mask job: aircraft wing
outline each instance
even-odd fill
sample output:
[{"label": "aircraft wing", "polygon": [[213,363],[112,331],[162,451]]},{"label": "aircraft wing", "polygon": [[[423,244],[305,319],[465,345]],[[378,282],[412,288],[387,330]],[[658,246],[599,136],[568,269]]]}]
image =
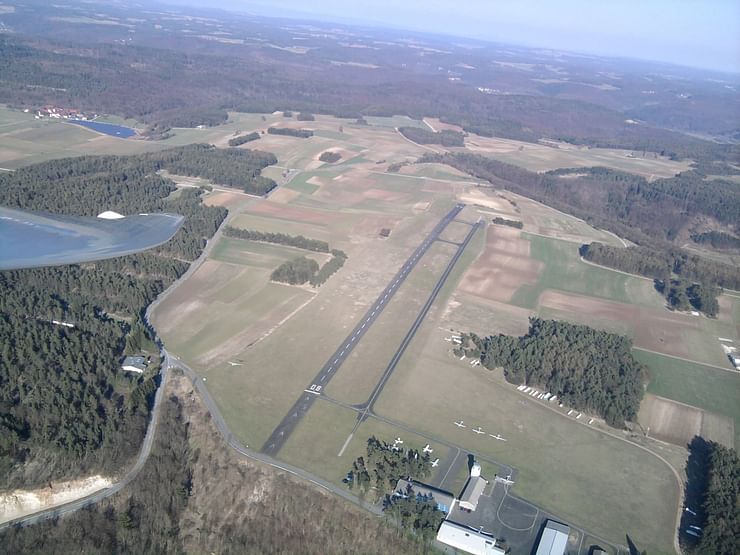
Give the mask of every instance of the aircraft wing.
[{"label": "aircraft wing", "polygon": [[88,262],[121,256],[143,251],[165,243],[172,238],[184,222],[184,216],[164,213],[123,216],[115,215],[115,219],[72,216],[26,211],[4,207],[0,207],[0,270],[7,270]]}]

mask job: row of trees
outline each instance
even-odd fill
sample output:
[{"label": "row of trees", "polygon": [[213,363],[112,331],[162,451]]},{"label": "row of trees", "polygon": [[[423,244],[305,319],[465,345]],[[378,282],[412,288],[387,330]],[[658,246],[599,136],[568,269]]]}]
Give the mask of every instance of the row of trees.
[{"label": "row of trees", "polygon": [[260,136],[258,132],[252,132],[247,134],[242,135],[232,138],[228,142],[229,147],[236,147],[249,142],[260,139]]},{"label": "row of trees", "polygon": [[332,258],[323,265],[315,275],[310,279],[311,286],[318,287],[324,283],[335,273],[342,267],[347,259],[347,254],[340,250],[334,249],[332,251]]},{"label": "row of trees", "polygon": [[269,135],[270,134],[288,136],[300,138],[309,138],[314,135],[313,131],[305,129],[282,128],[276,127],[269,127],[267,131]]},{"label": "row of trees", "polygon": [[326,241],[307,238],[301,235],[293,236],[282,233],[278,233],[262,232],[254,230],[249,230],[226,226],[224,229],[224,235],[231,237],[248,240],[278,244],[289,246],[311,251],[325,253],[330,252],[329,245]]},{"label": "row of trees", "polygon": [[588,326],[531,317],[528,334],[520,337],[498,335],[481,338],[474,334],[464,335],[460,351],[470,356],[479,357],[483,366],[490,370],[502,367],[507,381],[516,384],[525,384],[539,387],[556,395],[569,407],[601,415],[610,426],[620,427],[636,418],[644,391],[643,384],[646,378],[646,369],[632,357],[631,341],[623,336],[594,329]]},{"label": "row of trees", "polygon": [[522,221],[516,220],[511,220],[500,217],[496,217],[491,220],[495,224],[499,225],[503,225],[511,227],[518,229],[523,229],[524,226]]},{"label": "row of trees", "polygon": [[436,144],[448,147],[464,147],[464,133],[446,129],[436,132],[424,128],[412,126],[398,127],[398,130],[404,137],[418,144]]},{"label": "row of trees", "polygon": [[[190,189],[173,199],[167,198],[175,188],[172,182],[157,174],[150,155],[87,157],[49,161],[0,176],[0,204],[25,209],[77,215],[94,215],[106,207],[123,213],[170,211],[186,215],[185,224],[171,241],[152,251],[98,262],[0,273],[0,484],[3,488],[21,485],[27,487],[83,472],[114,472],[138,451],[147,424],[150,399],[157,386],[150,375],[136,376],[119,370],[121,354],[150,345],[139,318],[152,300],[188,268],[187,261],[199,256],[207,238],[211,237],[227,213],[224,208],[203,206],[198,189]],[[52,320],[70,323],[75,327],[52,325]]]}]

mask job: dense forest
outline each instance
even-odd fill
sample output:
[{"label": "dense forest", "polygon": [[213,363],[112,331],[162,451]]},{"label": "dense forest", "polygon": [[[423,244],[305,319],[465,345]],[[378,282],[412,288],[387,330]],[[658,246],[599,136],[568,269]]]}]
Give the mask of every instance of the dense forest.
[{"label": "dense forest", "polygon": [[709,444],[712,448],[708,473],[708,485],[703,506],[706,517],[706,521],[697,552],[703,554],[731,555],[736,554],[740,541],[740,458],[735,450],[713,442]]},{"label": "dense forest", "polygon": [[384,553],[430,553],[423,544],[396,528],[335,496],[329,495],[309,484],[260,464],[249,461],[228,450],[213,426],[199,399],[193,398],[185,377],[171,376],[175,386],[163,398],[159,424],[150,457],[135,480],[118,494],[98,504],[63,517],[24,528],[9,528],[0,533],[4,552],[34,554],[101,553],[133,553],[152,554],[167,553],[282,554],[304,553],[308,555],[330,554],[377,555]]},{"label": "dense forest", "polygon": [[[368,50],[348,52],[334,40],[300,37],[317,45],[298,58],[266,41],[258,43],[249,38],[266,34],[273,41],[296,45],[292,33],[268,22],[230,15],[219,22],[244,43],[240,45],[205,39],[213,31],[198,19],[167,18],[156,31],[158,16],[147,10],[132,19],[133,7],[120,14],[130,27],[73,24],[71,20],[83,13],[67,6],[46,4],[34,13],[28,7],[4,16],[16,33],[3,35],[0,58],[4,78],[0,83],[0,101],[12,105],[30,107],[52,104],[136,118],[158,128],[217,124],[226,120],[229,110],[269,113],[290,108],[305,113],[327,113],[356,120],[359,116],[404,114],[418,118],[429,116],[462,126],[466,131],[531,141],[546,137],[596,146],[613,146],[705,160],[738,158],[736,148],[646,124],[625,124],[624,101],[635,106],[635,117],[671,128],[701,128],[707,124],[727,135],[738,132],[726,115],[731,113],[715,95],[697,94],[690,105],[677,100],[673,86],[661,78],[660,101],[647,108],[636,75],[625,69],[618,96],[571,84],[544,84],[535,79],[522,80],[518,71],[489,63],[496,55],[489,47],[477,52],[452,47],[457,58],[479,57],[477,76],[463,85],[432,69],[450,64],[450,58],[427,52],[424,60],[418,59],[418,52],[391,42]],[[506,94],[482,94],[475,85],[478,79],[494,81]],[[377,66],[372,73],[361,67],[333,64],[337,59],[352,62],[360,59]],[[593,68],[583,67],[579,79],[594,80]],[[193,33],[195,28],[201,29],[188,40],[173,28]],[[76,44],[81,32],[90,38],[83,47]],[[100,11],[121,12],[119,6],[107,6]],[[131,94],[130,83],[137,83],[137,94]],[[49,13],[63,13],[56,21]],[[137,40],[129,41],[134,28]],[[533,76],[544,70],[538,65]]]},{"label": "dense forest", "polygon": [[735,250],[740,249],[740,237],[724,232],[714,231],[691,234],[691,239],[698,244],[706,245],[710,245],[712,248],[720,250]]},{"label": "dense forest", "polygon": [[697,435],[689,445],[689,456],[686,467],[687,480],[685,505],[691,509],[683,512],[681,522],[681,541],[686,552],[702,555],[734,555],[740,542],[740,459],[736,450],[711,441],[706,441]]},{"label": "dense forest", "polygon": [[283,128],[273,127],[269,127],[267,131],[270,134],[288,136],[306,139],[312,137],[314,133],[311,130],[303,129]]},{"label": "dense forest", "polygon": [[448,153],[444,154],[427,154],[418,161],[445,163],[495,185],[533,199],[583,219],[594,225],[614,232],[636,243],[644,245],[663,245],[674,240],[698,218],[711,218],[720,223],[735,226],[740,212],[740,193],[736,184],[730,181],[718,179],[706,180],[705,176],[696,171],[688,171],[671,178],[658,179],[651,181],[636,175],[600,167],[558,170],[541,174],[472,153]]},{"label": "dense forest", "polygon": [[448,147],[464,147],[464,134],[462,133],[446,129],[436,132],[419,127],[399,127],[398,130],[404,137],[418,144],[436,144]]},{"label": "dense forest", "polygon": [[623,336],[593,329],[587,326],[531,317],[528,334],[520,337],[500,335],[481,338],[473,334],[464,335],[461,350],[470,356],[479,357],[483,366],[491,370],[502,366],[507,381],[516,384],[525,384],[539,387],[559,397],[566,406],[600,415],[610,426],[619,427],[635,419],[644,392],[643,383],[646,377],[645,369],[631,354],[631,341]]},{"label": "dense forest", "polygon": [[252,132],[247,134],[242,135],[232,138],[228,142],[229,147],[236,147],[249,142],[260,139],[260,134],[256,132]]},{"label": "dense forest", "polygon": [[[194,144],[158,152],[129,156],[89,156],[51,161],[20,169],[12,173],[0,173],[0,187],[4,205],[21,207],[21,202],[41,196],[47,180],[53,180],[58,189],[53,200],[42,205],[34,205],[33,209],[50,211],[61,210],[77,210],[79,215],[97,215],[103,207],[126,214],[142,212],[154,202],[162,202],[161,198],[174,190],[173,182],[157,174],[162,169],[174,174],[206,178],[218,184],[242,188],[246,193],[265,194],[276,186],[275,182],[260,175],[262,169],[277,162],[273,154],[234,148],[220,149],[204,144]],[[83,203],[71,200],[82,193],[87,197]]]},{"label": "dense forest", "polygon": [[[173,199],[168,198],[175,184],[155,172],[163,159],[151,155],[86,157],[49,161],[0,176],[0,204],[26,209],[78,215],[94,215],[106,208],[125,213],[169,211],[184,214],[187,220],[175,238],[152,251],[98,262],[0,273],[0,342],[3,352],[0,362],[0,482],[1,487],[30,486],[83,472],[115,472],[137,452],[147,424],[150,398],[157,386],[150,375],[137,376],[120,371],[120,357],[132,340],[126,336],[148,304],[188,268],[187,260],[194,260],[227,214],[224,208],[203,206],[198,188],[187,190]],[[75,327],[52,325],[52,320],[69,323]]]},{"label": "dense forest", "polygon": [[330,253],[329,244],[325,241],[307,238],[301,235],[293,236],[282,233],[278,233],[262,232],[254,230],[249,230],[226,226],[224,229],[224,235],[230,237],[261,242],[265,242],[284,245],[311,251],[325,253]]}]

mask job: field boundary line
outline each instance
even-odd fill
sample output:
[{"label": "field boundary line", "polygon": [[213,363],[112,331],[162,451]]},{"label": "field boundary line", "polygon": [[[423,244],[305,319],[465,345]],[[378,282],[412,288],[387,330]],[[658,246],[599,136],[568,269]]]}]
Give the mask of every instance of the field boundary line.
[{"label": "field boundary line", "polygon": [[678,360],[695,364],[706,367],[731,373],[740,375],[740,371],[729,368],[723,367],[709,363],[701,362],[686,358],[667,354],[656,351],[649,349],[633,346],[633,349]]}]

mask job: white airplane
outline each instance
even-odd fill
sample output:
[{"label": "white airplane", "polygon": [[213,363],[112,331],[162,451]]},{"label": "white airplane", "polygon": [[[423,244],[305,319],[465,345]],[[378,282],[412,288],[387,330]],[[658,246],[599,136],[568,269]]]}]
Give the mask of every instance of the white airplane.
[{"label": "white airplane", "polygon": [[455,425],[460,428],[464,428],[466,427],[463,420],[462,420],[458,422],[454,422]]},{"label": "white airplane", "polygon": [[489,434],[489,436],[497,440],[502,441],[508,441],[499,434],[493,435],[493,434]]},{"label": "white airplane", "polygon": [[439,458],[438,458],[433,461],[432,460],[431,466],[433,467],[437,467],[439,463]]},{"label": "white airplane", "polygon": [[478,428],[472,430],[474,433],[479,434],[484,434],[485,432],[480,427],[476,427]]},{"label": "white airplane", "polygon": [[428,443],[424,448],[423,451],[425,453],[432,453],[433,451],[433,450]]},{"label": "white airplane", "polygon": [[399,437],[394,440],[394,447],[399,444],[403,444],[404,443],[402,439]]},{"label": "white airplane", "polygon": [[242,363],[235,362],[229,361],[228,364],[233,367],[234,366],[242,366]]}]

